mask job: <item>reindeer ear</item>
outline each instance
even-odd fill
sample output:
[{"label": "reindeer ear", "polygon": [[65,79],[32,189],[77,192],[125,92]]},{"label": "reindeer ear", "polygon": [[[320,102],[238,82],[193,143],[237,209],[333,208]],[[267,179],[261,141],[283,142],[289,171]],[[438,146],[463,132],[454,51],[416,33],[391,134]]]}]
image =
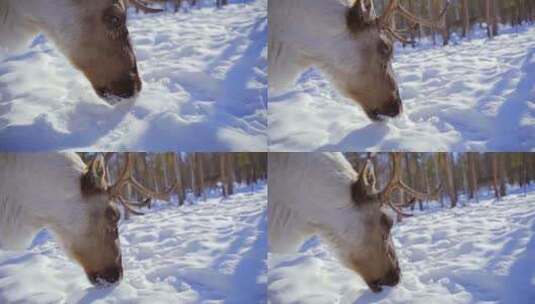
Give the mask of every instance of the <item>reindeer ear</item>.
[{"label": "reindeer ear", "polygon": [[375,187],[376,181],[374,170],[372,162],[368,159],[365,165],[358,176],[358,180],[352,184],[351,193],[354,203],[359,204],[365,202],[369,202],[375,195],[376,191]]},{"label": "reindeer ear", "polygon": [[346,15],[346,21],[347,25],[351,32],[356,33],[363,29],[367,25],[372,23],[376,18],[373,4],[373,0],[356,0],[353,5],[348,11]]},{"label": "reindeer ear", "polygon": [[108,187],[107,182],[107,177],[104,158],[102,154],[97,154],[95,158],[89,163],[87,172],[82,175],[81,182],[81,190],[84,195],[90,195],[106,191]]}]

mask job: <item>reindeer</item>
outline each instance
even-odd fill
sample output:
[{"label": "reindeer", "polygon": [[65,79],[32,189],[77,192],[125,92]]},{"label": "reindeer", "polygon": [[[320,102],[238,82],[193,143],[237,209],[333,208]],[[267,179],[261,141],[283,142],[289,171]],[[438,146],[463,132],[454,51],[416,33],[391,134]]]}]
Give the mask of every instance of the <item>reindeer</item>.
[{"label": "reindeer", "polygon": [[393,170],[392,177],[386,186],[382,191],[376,191],[375,186],[376,182],[372,164],[369,160],[358,174],[341,153],[270,153],[268,165],[268,193],[269,199],[268,210],[269,248],[271,252],[284,253],[296,251],[304,241],[312,236],[317,235],[330,246],[343,265],[361,276],[373,292],[380,292],[383,286],[394,286],[398,284],[401,273],[390,233],[394,222],[381,206],[388,205],[401,215],[408,216],[388,199],[395,189],[401,189],[418,198],[428,197],[430,195],[415,191],[402,182],[400,176],[400,156],[392,153]]},{"label": "reindeer", "polygon": [[23,154],[2,153],[0,157],[0,249],[20,250],[28,247],[38,231],[44,228],[49,229],[58,240],[68,255],[82,266],[90,282],[95,285],[111,284],[122,280],[123,270],[118,225],[120,214],[117,202],[124,207],[126,211],[136,214],[143,214],[133,209],[148,204],[148,200],[142,203],[128,202],[122,195],[125,186],[129,184],[137,191],[148,197],[161,197],[169,194],[151,191],[143,186],[132,177],[132,155],[127,154],[125,167],[114,185],[108,185],[108,176],[104,156],[98,155],[86,166],[77,153]]},{"label": "reindeer", "polygon": [[[96,0],[86,1],[64,0],[0,0],[0,47],[12,51],[19,49],[40,32],[44,33],[70,61],[73,65],[83,73],[92,85],[96,94],[112,105],[123,99],[134,97],[140,92],[142,84],[137,67],[136,58],[129,37],[126,21],[127,0]],[[133,5],[147,12],[156,12],[161,10],[148,8],[138,0],[129,0]]]},{"label": "reindeer", "polygon": [[417,18],[399,4],[399,1],[391,0],[381,17],[376,17],[372,0],[355,0],[351,6],[350,0],[269,0],[268,15],[270,27],[268,53],[269,70],[268,77],[271,93],[288,89],[299,75],[306,69],[313,66],[318,68],[328,76],[333,84],[342,94],[360,104],[369,118],[375,121],[381,120],[382,116],[396,117],[402,112],[402,103],[392,67],[393,49],[394,38],[406,42],[401,35],[392,28],[392,18],[397,11],[411,22],[433,27],[439,27],[438,23]]}]

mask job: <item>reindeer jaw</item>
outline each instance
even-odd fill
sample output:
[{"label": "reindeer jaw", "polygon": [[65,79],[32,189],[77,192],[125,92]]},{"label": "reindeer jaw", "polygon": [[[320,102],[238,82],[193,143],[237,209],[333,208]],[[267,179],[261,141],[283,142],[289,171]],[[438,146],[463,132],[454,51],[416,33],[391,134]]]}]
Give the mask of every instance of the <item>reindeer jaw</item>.
[{"label": "reindeer jaw", "polygon": [[377,293],[381,292],[383,289],[380,284],[379,281],[373,281],[375,282],[367,283],[367,284],[369,288],[370,288],[372,292]]}]

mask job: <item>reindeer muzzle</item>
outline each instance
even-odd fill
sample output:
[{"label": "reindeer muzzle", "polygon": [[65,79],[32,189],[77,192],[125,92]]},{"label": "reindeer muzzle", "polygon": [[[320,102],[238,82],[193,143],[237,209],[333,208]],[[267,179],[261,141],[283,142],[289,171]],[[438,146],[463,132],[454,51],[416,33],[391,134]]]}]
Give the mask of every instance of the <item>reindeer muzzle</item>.
[{"label": "reindeer muzzle", "polygon": [[382,286],[388,286],[392,287],[397,285],[399,283],[400,279],[400,270],[399,268],[395,268],[388,272],[384,277],[379,280],[377,280],[370,282],[366,282],[368,286],[372,291],[372,292],[377,293],[382,291]]},{"label": "reindeer muzzle", "polygon": [[390,102],[389,102],[387,107],[380,113],[379,114],[390,117],[396,117],[402,113],[403,107],[401,99],[398,96],[395,98]]},{"label": "reindeer muzzle", "polygon": [[122,279],[123,271],[122,267],[110,267],[101,272],[88,274],[88,278],[91,283],[96,286],[100,286],[104,287],[118,282]]},{"label": "reindeer muzzle", "polygon": [[136,96],[141,91],[142,83],[136,68],[135,68],[121,79],[118,80],[111,83],[109,86],[96,88],[95,90],[98,95],[112,105],[117,103],[124,99],[132,98]]}]

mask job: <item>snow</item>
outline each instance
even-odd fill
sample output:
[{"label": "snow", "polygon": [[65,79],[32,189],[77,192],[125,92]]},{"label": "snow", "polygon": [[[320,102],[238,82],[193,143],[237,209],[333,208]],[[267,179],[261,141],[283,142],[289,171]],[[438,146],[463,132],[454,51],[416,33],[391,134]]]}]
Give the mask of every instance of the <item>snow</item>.
[{"label": "snow", "polygon": [[105,288],[95,288],[89,283],[81,267],[70,260],[46,231],[41,232],[30,249],[23,252],[5,251],[0,250],[0,303],[134,303],[264,303],[266,298],[266,280],[267,222],[266,218],[267,190],[266,185],[259,185],[255,192],[243,191],[226,199],[210,198],[206,201],[178,207],[160,201],[143,216],[134,217],[121,223],[120,228],[124,273],[123,281],[118,285]]},{"label": "snow", "polygon": [[404,105],[404,112],[400,117],[380,122],[371,122],[358,105],[338,94],[330,83],[315,69],[309,70],[302,75],[293,90],[277,95],[270,95],[268,116],[270,151],[303,151],[318,150],[341,151],[383,151],[400,150],[423,151],[535,151],[535,39],[535,26],[525,26],[518,29],[504,29],[501,34],[490,41],[477,32],[471,40],[454,39],[455,43],[447,47],[423,45],[414,49],[397,46],[393,64]]},{"label": "snow", "polygon": [[520,192],[508,196],[497,202],[491,198],[482,199],[480,203],[470,202],[453,209],[433,207],[418,213],[414,216],[394,225],[392,233],[402,273],[401,283],[395,287],[385,287],[381,293],[375,294],[370,291],[363,280],[356,274],[340,266],[327,247],[316,238],[307,241],[299,253],[283,255],[269,253],[268,258],[268,301],[273,304],[284,303],[355,303],[510,303],[514,304],[535,303],[535,187],[525,195]]},{"label": "snow", "polygon": [[66,58],[42,35],[36,38],[29,49],[21,53],[0,56],[0,149],[25,151],[44,150],[97,150],[101,151],[134,150],[152,151],[173,150],[180,146],[180,151],[255,151],[266,150],[267,106],[267,0],[249,0],[245,1],[233,1],[222,9],[211,7],[192,9],[187,13],[162,13],[155,15],[129,14],[129,27],[143,83],[143,90],[135,103],[130,102],[114,107],[99,99],[84,76],[72,67]]}]

